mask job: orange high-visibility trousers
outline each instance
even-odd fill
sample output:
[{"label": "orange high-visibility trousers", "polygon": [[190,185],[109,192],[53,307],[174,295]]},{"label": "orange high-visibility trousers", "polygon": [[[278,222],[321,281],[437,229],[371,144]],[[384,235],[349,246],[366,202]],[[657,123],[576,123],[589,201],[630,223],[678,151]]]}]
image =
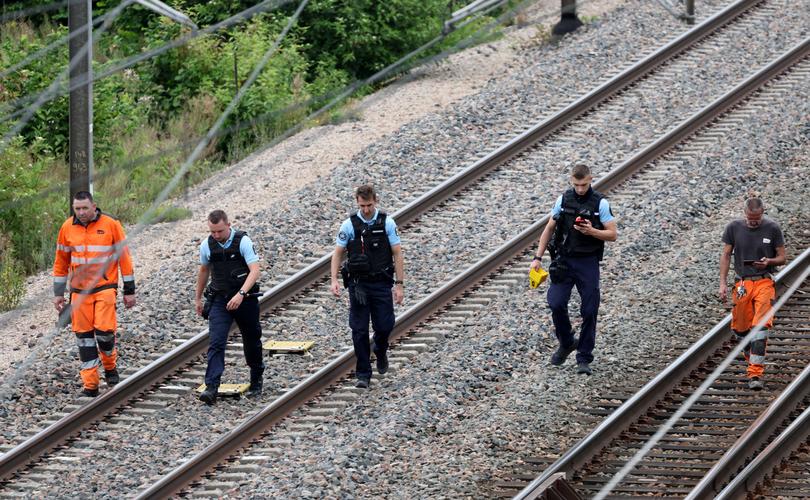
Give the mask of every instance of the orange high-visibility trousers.
[{"label": "orange high-visibility trousers", "polygon": [[[72,328],[76,336],[81,364],[80,374],[85,388],[92,390],[97,389],[99,385],[98,365],[102,364],[106,372],[116,368],[117,354],[115,335],[117,325],[116,312],[116,289],[106,289],[91,294],[71,293],[71,314]],[[102,360],[99,364],[99,355]]]},{"label": "orange high-visibility trousers", "polygon": [[[743,280],[737,281],[732,289],[732,329],[739,338],[746,336],[752,328],[769,315],[775,296],[774,282],[769,277],[757,280]],[[743,352],[745,357],[749,364],[747,374],[749,378],[762,377],[764,370],[764,366],[768,334],[773,325],[773,319],[771,316],[765,323],[754,339],[746,346]],[[741,284],[746,292],[740,297],[739,292]]]}]

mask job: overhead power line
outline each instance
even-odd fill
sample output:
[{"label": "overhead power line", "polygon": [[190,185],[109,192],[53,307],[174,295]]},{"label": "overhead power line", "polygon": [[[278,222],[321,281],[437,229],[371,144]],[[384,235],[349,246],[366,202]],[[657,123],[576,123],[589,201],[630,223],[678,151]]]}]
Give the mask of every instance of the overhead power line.
[{"label": "overhead power line", "polygon": [[55,2],[50,4],[32,7],[13,11],[3,14],[0,18],[0,23],[4,23],[10,21],[18,19],[30,17],[38,14],[60,10],[74,2],[80,0],[62,0],[64,1]]},{"label": "overhead power line", "polygon": [[[218,23],[180,37],[161,46],[142,53],[131,56],[106,68],[102,68],[91,76],[90,82],[95,82],[132,66],[138,63],[184,45],[194,39],[240,23],[260,13],[273,10],[293,2],[295,0],[265,0],[259,4],[244,10]],[[25,107],[42,98],[46,102],[66,94],[88,83],[88,79],[85,77],[76,79],[73,84],[62,88],[48,89],[37,95],[23,97],[5,104],[2,109],[6,112],[10,109],[18,109],[0,118],[1,123],[17,117],[20,113],[19,109]]]},{"label": "overhead power line", "polygon": [[[8,397],[10,387],[15,387],[35,361],[41,358],[41,354],[67,323],[67,318],[63,316],[58,324],[47,334],[42,336],[24,361],[14,368],[14,373],[0,381],[0,404]],[[438,54],[424,58],[415,62],[411,66],[427,64],[440,60],[485,38],[499,25],[515,16],[537,0],[524,0],[522,2],[492,22],[480,28],[470,36],[456,43],[454,47],[445,50]],[[380,79],[385,77],[396,71],[403,71],[404,67],[403,60],[412,57],[417,51],[413,51],[384,70],[378,73]],[[35,303],[39,304],[48,300],[49,292],[43,292],[30,299],[24,304],[11,313],[17,315]],[[300,126],[294,126],[289,129],[280,137],[265,145],[263,149],[270,147],[299,130]],[[309,115],[303,123],[322,113],[327,107],[331,107],[332,101],[318,111]],[[348,85],[345,89],[362,87],[356,83]],[[130,233],[128,239],[134,237],[139,231],[137,227],[135,231]],[[242,123],[238,126],[255,123],[255,119]],[[432,46],[432,41],[422,46]],[[5,409],[0,405],[0,415]],[[549,13],[549,18],[556,13]],[[541,19],[547,16],[541,16],[537,19]],[[346,94],[344,90],[340,95]]]}]

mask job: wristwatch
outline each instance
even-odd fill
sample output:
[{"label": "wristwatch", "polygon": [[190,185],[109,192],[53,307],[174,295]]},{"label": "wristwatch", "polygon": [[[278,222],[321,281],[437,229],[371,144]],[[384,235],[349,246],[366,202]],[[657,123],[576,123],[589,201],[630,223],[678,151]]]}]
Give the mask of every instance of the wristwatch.
[{"label": "wristwatch", "polygon": [[404,284],[403,280],[395,280],[394,283],[399,285],[403,285]]},{"label": "wristwatch", "polygon": [[240,289],[238,293],[239,293],[239,295],[243,296],[243,297],[247,295],[247,291],[246,293],[245,291]]}]

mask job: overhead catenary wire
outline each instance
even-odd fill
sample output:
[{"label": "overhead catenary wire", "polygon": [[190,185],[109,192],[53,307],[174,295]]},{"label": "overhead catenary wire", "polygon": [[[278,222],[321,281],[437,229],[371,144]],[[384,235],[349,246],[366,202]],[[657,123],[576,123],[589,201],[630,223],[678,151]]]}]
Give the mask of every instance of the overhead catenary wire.
[{"label": "overhead catenary wire", "polygon": [[[90,23],[54,41],[46,46],[27,56],[24,59],[5,69],[0,72],[0,79],[5,78],[22,68],[43,57],[48,53],[57,48],[67,43],[75,37],[84,35],[89,28]],[[94,26],[103,23],[113,11],[108,12],[93,19],[92,24]]]},{"label": "overhead catenary wire", "polygon": [[0,16],[0,23],[4,23],[10,21],[30,17],[38,14],[60,10],[74,2],[83,1],[81,0],[61,0],[63,1],[54,2],[50,4],[32,7],[11,11]]},{"label": "overhead catenary wire", "polygon": [[[431,41],[381,70],[377,81],[384,79],[403,72],[412,67],[426,65],[443,60],[450,55],[471,45],[490,35],[495,27],[514,17],[520,12],[539,0],[524,0],[521,4],[503,14],[501,17],[482,27],[466,38],[437,54],[417,60],[406,68],[402,67],[404,62],[435,44]],[[238,123],[228,128],[220,129],[214,137],[219,137],[252,127],[278,116],[297,111],[318,102],[328,101],[350,90],[356,90],[368,84],[366,80],[358,79],[342,88],[292,104],[279,110],[274,110]],[[118,167],[111,168],[96,175],[94,179],[99,180],[156,159],[171,155],[195,145],[202,137],[198,137],[158,152],[140,157]],[[33,201],[64,190],[66,183],[62,183],[41,191],[28,197],[9,201],[0,206],[0,212],[17,208]],[[303,128],[297,125],[289,128],[271,142],[260,147],[263,150],[292,135]],[[458,30],[499,6],[490,6],[486,11],[481,11],[456,26]],[[537,22],[557,15],[555,10],[536,17]],[[312,115],[302,119],[303,125],[312,120]]]},{"label": "overhead catenary wire", "polygon": [[[56,90],[62,82],[77,66],[92,48],[92,36],[77,52],[71,59],[67,69],[63,72],[52,82],[47,91],[41,94],[34,104],[27,108],[22,118],[12,127],[6,132],[0,140],[0,154],[5,150],[7,146],[17,134],[21,131],[43,104],[49,100],[48,95]],[[135,0],[122,0],[120,4],[111,11],[110,15],[106,18],[93,36],[100,36],[109,28],[113,20],[128,6]]]},{"label": "overhead catenary wire", "polygon": [[659,428],[644,444],[594,497],[595,500],[604,500],[613,490],[672,428],[728,367],[740,354],[746,345],[753,341],[755,336],[763,329],[765,325],[810,275],[810,266],[808,266],[786,291],[782,294],[779,300],[773,305],[769,311],[744,338],[738,340],[737,344],[705,380]]},{"label": "overhead catenary wire", "polygon": [[102,67],[98,71],[94,72],[91,78],[83,77],[78,78],[71,84],[64,88],[49,88],[36,95],[22,97],[6,103],[1,108],[6,115],[0,117],[0,123],[13,119],[19,115],[19,111],[9,113],[8,110],[28,107],[33,102],[41,99],[46,102],[66,94],[91,82],[95,82],[156,56],[178,47],[182,46],[196,38],[213,33],[240,23],[260,13],[273,10],[294,2],[294,0],[264,0],[263,2],[242,11],[218,23],[184,35],[163,45],[139,54],[134,55],[120,61],[106,68]]},{"label": "overhead catenary wire", "polygon": [[[4,410],[2,403],[11,395],[11,388],[16,386],[36,360],[41,358],[44,351],[53,341],[67,322],[67,317],[64,314],[50,332],[42,336],[26,358],[14,368],[14,373],[4,378],[0,383],[0,415]],[[438,54],[424,58],[416,62],[411,66],[429,64],[440,60],[489,36],[494,28],[517,15],[530,5],[535,3],[539,0],[523,0],[522,2],[497,18],[493,21],[480,28],[470,36],[457,42],[453,47],[446,49]],[[31,306],[48,300],[48,291],[44,291],[30,299],[23,305],[3,317],[6,321],[14,319],[11,315],[18,315]],[[403,71],[404,61],[413,56],[416,51],[412,52],[377,73],[379,79],[385,78],[398,71]],[[294,126],[289,129],[281,136],[262,147],[263,151],[293,134],[300,127]],[[127,240],[132,239],[138,232],[143,231],[142,227],[129,233]],[[355,82],[345,88],[359,88],[364,85]],[[313,116],[321,114],[317,111],[305,118],[304,122],[311,120]],[[537,19],[554,16],[557,12],[551,12],[546,16],[541,16]],[[325,107],[318,111],[325,112]]]}]

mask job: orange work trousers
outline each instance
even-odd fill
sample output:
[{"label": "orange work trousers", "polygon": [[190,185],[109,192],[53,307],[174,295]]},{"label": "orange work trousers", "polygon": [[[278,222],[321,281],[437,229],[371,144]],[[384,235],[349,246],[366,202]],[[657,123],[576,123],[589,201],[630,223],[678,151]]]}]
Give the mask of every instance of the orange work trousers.
[{"label": "orange work trousers", "polygon": [[[71,315],[72,329],[76,336],[81,364],[80,374],[85,389],[96,390],[99,385],[98,365],[102,364],[106,372],[116,368],[117,352],[115,337],[115,331],[117,326],[116,311],[117,289],[106,289],[91,294],[71,293]],[[99,364],[99,355],[102,360]]]},{"label": "orange work trousers", "polygon": [[[775,298],[774,282],[769,278],[763,278],[758,280],[740,280],[736,282],[732,290],[732,329],[739,338],[745,337],[750,331],[752,327],[760,323],[764,317],[768,316]],[[773,319],[771,316],[765,323],[763,327],[745,348],[743,353],[749,365],[747,371],[748,378],[762,377],[764,370],[764,366],[768,334],[773,325]],[[741,285],[744,291],[741,295],[740,291]]]}]

